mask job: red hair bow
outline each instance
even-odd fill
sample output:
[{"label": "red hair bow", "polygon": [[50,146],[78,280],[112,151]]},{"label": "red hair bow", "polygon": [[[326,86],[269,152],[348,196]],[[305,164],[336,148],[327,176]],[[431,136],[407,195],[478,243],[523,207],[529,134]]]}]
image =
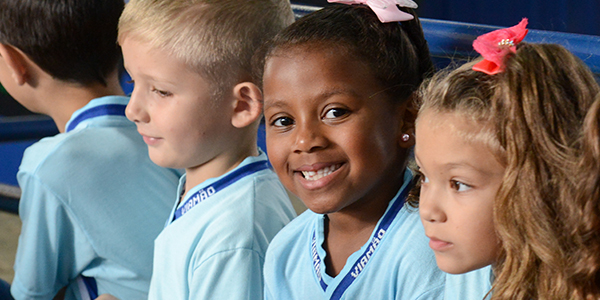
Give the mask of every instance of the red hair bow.
[{"label": "red hair bow", "polygon": [[528,22],[527,18],[523,18],[521,22],[515,26],[509,28],[496,30],[480,36],[473,42],[473,47],[484,59],[473,66],[473,70],[482,72],[489,75],[493,75],[502,72],[504,69],[504,58],[510,53],[516,53],[516,46],[524,39],[528,32],[526,28]]}]

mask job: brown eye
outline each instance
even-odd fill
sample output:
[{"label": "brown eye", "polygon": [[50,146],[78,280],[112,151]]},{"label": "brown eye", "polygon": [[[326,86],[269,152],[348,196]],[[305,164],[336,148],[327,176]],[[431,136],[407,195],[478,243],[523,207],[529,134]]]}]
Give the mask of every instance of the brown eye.
[{"label": "brown eye", "polygon": [[288,117],[279,117],[272,122],[271,125],[277,127],[284,127],[293,125],[294,123],[292,119]]},{"label": "brown eye", "polygon": [[328,110],[325,115],[324,118],[327,119],[334,119],[342,117],[350,113],[350,111],[346,109],[340,108],[333,108],[329,110]]},{"label": "brown eye", "polygon": [[456,191],[461,192],[467,191],[468,190],[472,188],[472,186],[466,184],[459,181],[453,180],[451,180],[450,183],[450,187]]}]

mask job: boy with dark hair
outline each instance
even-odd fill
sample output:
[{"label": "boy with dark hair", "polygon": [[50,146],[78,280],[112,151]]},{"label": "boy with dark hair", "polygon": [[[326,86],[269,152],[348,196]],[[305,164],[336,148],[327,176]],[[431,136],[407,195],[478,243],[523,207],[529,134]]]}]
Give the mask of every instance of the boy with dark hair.
[{"label": "boy with dark hair", "polygon": [[0,0],[0,81],[14,98],[31,111],[48,115],[54,120],[60,132],[57,136],[43,139],[26,150],[17,177],[23,191],[19,211],[23,224],[19,242],[11,291],[15,299],[50,299],[61,291],[66,299],[94,299],[98,293],[109,293],[123,299],[145,299],[147,295],[152,269],[153,241],[160,231],[169,212],[169,196],[175,193],[179,173],[153,164],[148,157],[147,150],[133,123],[127,120],[124,114],[128,101],[119,84],[117,66],[121,56],[117,42],[117,24],[124,5],[123,0]]}]

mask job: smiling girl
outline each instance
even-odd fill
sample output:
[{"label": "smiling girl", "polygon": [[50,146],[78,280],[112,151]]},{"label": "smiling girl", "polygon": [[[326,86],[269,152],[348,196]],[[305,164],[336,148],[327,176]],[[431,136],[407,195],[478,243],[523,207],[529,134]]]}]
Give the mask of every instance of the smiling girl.
[{"label": "smiling girl", "polygon": [[433,68],[418,19],[410,13],[396,11],[401,17],[395,21],[383,23],[370,7],[362,5],[333,5],[311,14],[297,21],[277,36],[268,49],[263,79],[267,145],[270,161],[283,184],[310,208],[280,232],[269,247],[265,260],[265,299],[443,299],[445,276],[436,266],[416,212],[405,205],[406,196],[412,186],[413,176],[407,168],[410,148],[414,145],[414,112],[409,105],[413,93]]}]

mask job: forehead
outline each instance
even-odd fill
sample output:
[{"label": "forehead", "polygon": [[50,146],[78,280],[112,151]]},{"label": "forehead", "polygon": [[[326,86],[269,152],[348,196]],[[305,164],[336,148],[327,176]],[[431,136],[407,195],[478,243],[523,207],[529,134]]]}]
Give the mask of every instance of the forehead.
[{"label": "forehead", "polygon": [[483,143],[484,145],[497,151],[500,147],[497,137],[494,132],[491,120],[477,120],[467,112],[457,111],[446,111],[430,108],[418,112],[416,123],[416,128],[425,128],[429,130],[450,132],[450,130],[460,138],[466,142],[471,143]]},{"label": "forehead", "polygon": [[466,116],[460,114],[449,112],[438,112],[426,110],[420,114],[416,127],[416,139],[415,154],[418,160],[428,159],[434,156],[438,162],[447,161],[445,162],[461,160],[468,163],[473,162],[478,162],[483,165],[488,165],[482,161],[493,161],[494,167],[498,164],[503,165],[503,157],[497,140],[494,133],[488,125],[483,122],[478,122]]},{"label": "forehead", "polygon": [[183,74],[188,75],[191,73],[197,73],[180,59],[179,59],[171,52],[166,49],[160,48],[149,42],[137,38],[133,36],[124,38],[124,40],[121,45],[123,53],[125,67],[130,71],[139,71],[154,72],[165,77],[173,76],[171,74]]},{"label": "forehead", "polygon": [[281,94],[295,91],[301,93],[303,97],[308,97],[334,93],[346,93],[368,98],[383,89],[377,81],[368,65],[352,56],[337,52],[333,49],[299,47],[278,51],[266,59],[263,85],[265,93],[265,106],[275,99],[281,100]]}]

